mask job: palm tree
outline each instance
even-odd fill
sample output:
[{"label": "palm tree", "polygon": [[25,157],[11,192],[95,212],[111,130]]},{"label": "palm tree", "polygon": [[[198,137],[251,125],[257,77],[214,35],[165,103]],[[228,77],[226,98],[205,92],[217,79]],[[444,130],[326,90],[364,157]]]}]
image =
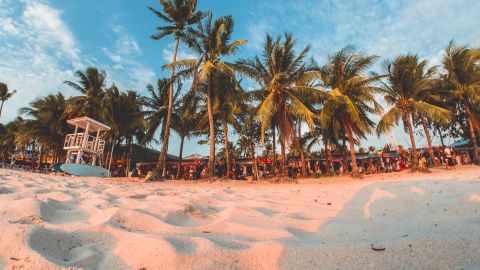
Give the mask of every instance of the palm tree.
[{"label": "palm tree", "polygon": [[[157,79],[157,89],[151,84],[147,85],[147,91],[148,95],[141,98],[145,118],[146,126],[146,133],[143,142],[144,143],[152,141],[155,133],[161,125],[161,131],[165,131],[166,119],[168,110],[169,96],[169,88],[170,84],[169,80],[165,78]],[[173,103],[177,100],[181,92],[182,84],[178,82],[177,89],[174,94],[173,99]],[[160,131],[160,142],[162,142],[164,137],[164,133]],[[161,158],[161,153],[157,162],[159,163]],[[159,164],[157,163],[157,168],[161,168]]]},{"label": "palm tree", "polygon": [[54,150],[54,161],[56,162],[59,157],[59,155],[65,135],[68,133],[67,116],[66,112],[67,104],[66,98],[60,93],[55,95],[51,94],[44,97],[37,98],[26,107],[20,108],[20,113],[32,118],[30,118],[25,120],[19,132],[23,133],[28,137],[35,139],[36,144],[40,145],[39,166],[41,165],[42,159],[42,155],[45,149],[50,149]]},{"label": "palm tree", "polygon": [[67,109],[67,100],[61,92],[55,95],[48,95],[44,97],[40,97],[31,102],[29,107],[20,108],[20,112],[25,115],[31,117],[31,119],[25,119],[26,123],[24,126],[23,131],[29,133],[34,139],[44,147],[54,150],[54,159],[55,163],[59,159],[63,141],[69,130],[67,123],[68,114],[66,113]]},{"label": "palm tree", "polygon": [[21,117],[19,116],[5,125],[4,126],[4,132],[0,138],[0,147],[2,155],[4,156],[11,153],[16,150],[17,145],[18,147],[20,146],[15,143],[16,136],[19,132],[20,128],[25,120]]},{"label": "palm tree", "polygon": [[69,102],[72,104],[71,108],[69,112],[72,115],[83,115],[97,120],[101,120],[101,104],[104,93],[104,88],[106,84],[106,79],[107,75],[105,71],[100,71],[94,67],[88,67],[85,72],[81,71],[77,71],[75,74],[78,79],[78,82],[67,81],[63,82],[77,91],[82,95],[70,98]]},{"label": "palm tree", "polygon": [[242,91],[237,89],[237,84],[235,79],[227,74],[218,73],[215,77],[215,100],[213,109],[221,122],[221,125],[223,129],[223,133],[226,165],[227,177],[228,179],[230,175],[231,163],[229,137],[229,125],[231,125],[237,129],[240,124],[235,116],[241,114],[246,108],[246,104],[238,96]]},{"label": "palm tree", "polygon": [[364,138],[366,134],[370,132],[375,123],[370,118],[370,114],[380,113],[382,109],[379,103],[376,101],[375,94],[381,92],[381,88],[374,85],[379,80],[379,76],[367,76],[363,74],[366,69],[370,67],[377,57],[375,56],[364,56],[356,52],[350,46],[342,49],[334,55],[329,57],[328,63],[320,69],[320,76],[324,84],[331,89],[320,113],[319,119],[322,127],[325,128],[332,124],[332,117],[341,121],[349,142],[350,153],[352,165],[352,176],[358,176],[358,170],[356,161],[355,146],[359,138]]},{"label": "palm tree", "polygon": [[261,102],[258,109],[257,115],[262,124],[261,133],[262,143],[264,139],[265,130],[272,128],[272,122],[275,121],[274,126],[278,127],[281,144],[281,154],[282,158],[281,167],[281,174],[285,173],[285,166],[286,156],[285,149],[291,143],[292,139],[296,132],[293,127],[293,119],[298,119],[307,123],[312,130],[315,116],[305,101],[315,102],[320,100],[325,93],[321,90],[306,86],[296,85],[300,81],[306,81],[305,79],[313,74],[313,66],[306,64],[304,60],[310,48],[308,45],[297,55],[294,48],[296,43],[294,38],[289,34],[285,34],[282,41],[281,35],[274,39],[269,35],[266,36],[262,57],[257,56],[252,59],[244,59],[237,61],[235,68],[241,73],[254,80],[260,85],[261,89],[245,93]]},{"label": "palm tree", "polygon": [[16,90],[10,91],[9,90],[7,84],[0,82],[0,102],[1,100],[0,109],[0,117],[1,115],[4,103],[6,101],[12,97],[16,92]]},{"label": "palm tree", "polygon": [[[414,55],[398,56],[393,62],[386,62],[387,82],[384,86],[385,95],[384,98],[386,103],[393,107],[383,115],[377,126],[377,133],[379,134],[388,131],[402,119],[406,130],[408,130],[413,151],[412,156],[412,169],[416,169],[417,163],[417,150],[413,132],[412,117],[426,117],[438,122],[446,122],[450,117],[451,113],[447,110],[424,101],[426,96],[432,93],[434,84],[433,77],[436,71],[436,67],[426,68],[428,62],[424,61],[419,61],[418,56]],[[434,160],[431,144],[429,141],[429,150]],[[424,130],[427,134],[428,129]]]},{"label": "palm tree", "polygon": [[449,96],[464,106],[467,116],[471,142],[473,147],[473,159],[476,163],[480,163],[480,149],[477,143],[477,138],[476,133],[480,133],[480,63],[480,48],[471,49],[464,46],[456,47],[453,41],[451,41],[445,51],[443,62],[443,66],[446,71],[446,79],[451,85],[448,89],[450,93]]},{"label": "palm tree", "polygon": [[166,120],[163,132],[163,143],[157,169],[162,169],[162,177],[165,177],[166,173],[166,168],[165,163],[168,149],[173,103],[173,84],[175,73],[175,65],[180,39],[185,39],[188,27],[201,21],[204,16],[202,12],[196,10],[197,4],[197,0],[159,0],[160,4],[162,5],[163,11],[157,11],[151,7],[147,7],[159,18],[168,25],[157,27],[158,33],[151,36],[152,39],[159,40],[170,35],[175,35],[175,44],[172,62],[168,96],[168,104]]},{"label": "palm tree", "polygon": [[215,126],[213,106],[215,95],[214,86],[216,73],[225,73],[234,76],[232,67],[229,63],[222,61],[222,57],[232,55],[236,53],[241,45],[246,43],[246,40],[231,41],[234,26],[234,22],[231,16],[218,17],[214,22],[211,12],[206,17],[204,24],[199,22],[195,30],[191,29],[186,40],[186,45],[199,55],[199,58],[178,61],[174,64],[165,65],[166,68],[177,66],[185,68],[181,75],[193,76],[193,83],[194,89],[200,83],[207,83],[207,92],[206,96],[209,127],[209,137],[210,149],[208,171],[208,176],[213,176],[215,169]]},{"label": "palm tree", "polygon": [[[144,114],[142,110],[142,100],[136,92],[132,91],[122,92],[114,85],[113,85],[105,91],[105,97],[102,103],[104,109],[103,114],[104,123],[111,127],[109,135],[112,146],[110,154],[110,160],[113,153],[114,146],[123,140],[125,143],[125,149],[126,153],[124,155],[125,173],[128,173],[133,140],[136,137],[141,137],[141,135],[145,129],[145,125]],[[107,163],[111,165],[111,160]]]},{"label": "palm tree", "polygon": [[179,160],[176,178],[181,178],[181,170],[183,155],[184,140],[199,134],[195,132],[198,125],[199,120],[200,116],[198,112],[199,98],[195,96],[195,92],[191,91],[182,98],[180,103],[176,107],[173,115],[172,116],[173,121],[172,126],[173,130],[180,136],[180,145]]},{"label": "palm tree", "polygon": [[238,115],[242,124],[238,126],[237,131],[238,137],[237,143],[240,147],[241,151],[245,153],[245,157],[251,158],[253,161],[253,178],[254,180],[258,179],[258,169],[257,165],[256,152],[257,146],[261,143],[260,136],[259,136],[262,132],[262,124],[258,121],[254,108],[250,105],[248,109],[244,110],[242,114]]}]

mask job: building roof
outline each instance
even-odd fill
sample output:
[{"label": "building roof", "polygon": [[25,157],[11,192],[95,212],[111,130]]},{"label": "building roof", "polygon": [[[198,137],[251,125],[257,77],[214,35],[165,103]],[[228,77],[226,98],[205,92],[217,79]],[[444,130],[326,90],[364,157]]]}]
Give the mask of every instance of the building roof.
[{"label": "building roof", "polygon": [[87,126],[88,123],[89,125],[89,130],[90,132],[103,131],[107,131],[111,129],[110,127],[95,120],[91,118],[87,117],[80,117],[78,118],[70,119],[66,122],[71,125],[76,126],[85,130]]},{"label": "building roof", "polygon": [[183,157],[183,159],[188,160],[203,159],[208,159],[208,157],[203,156],[197,153],[193,154]]},{"label": "building roof", "polygon": [[470,140],[468,139],[460,139],[456,141],[449,146],[451,147],[455,147],[468,146],[470,144]]}]

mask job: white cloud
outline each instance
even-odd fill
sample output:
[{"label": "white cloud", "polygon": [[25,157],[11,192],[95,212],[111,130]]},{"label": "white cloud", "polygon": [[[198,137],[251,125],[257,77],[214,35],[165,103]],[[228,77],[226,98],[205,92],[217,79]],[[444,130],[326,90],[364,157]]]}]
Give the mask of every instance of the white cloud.
[{"label": "white cloud", "polygon": [[117,35],[110,49],[103,46],[102,50],[105,54],[113,63],[107,68],[110,80],[114,82],[124,89],[133,89],[139,91],[145,90],[147,83],[152,83],[156,76],[155,72],[150,68],[141,63],[139,59],[142,54],[142,51],[135,38],[131,35],[121,26],[116,25],[112,27],[112,31]]},{"label": "white cloud", "polygon": [[12,19],[7,17],[8,18],[0,18],[0,28],[2,31],[0,32],[3,32],[9,35],[17,35],[20,33],[18,28],[14,25],[14,23]]},{"label": "white cloud", "polygon": [[26,6],[21,18],[22,21],[26,30],[24,36],[30,35],[30,38],[36,42],[38,46],[47,47],[54,49],[60,49],[63,53],[76,62],[80,59],[78,55],[79,50],[76,46],[76,41],[68,26],[65,24],[61,18],[61,11],[43,3],[32,1],[26,1]]},{"label": "white cloud", "polygon": [[[60,11],[43,2],[37,1],[23,1],[19,3],[11,0],[0,0],[0,31],[0,52],[0,81],[7,83],[10,89],[18,90],[17,94],[5,104],[1,119],[2,123],[8,121],[18,116],[18,108],[28,106],[28,103],[38,96],[57,92],[64,89],[62,81],[72,79],[74,70],[81,65],[78,55],[79,51],[74,36],[62,19]],[[73,90],[61,91],[67,95],[72,94]]]}]

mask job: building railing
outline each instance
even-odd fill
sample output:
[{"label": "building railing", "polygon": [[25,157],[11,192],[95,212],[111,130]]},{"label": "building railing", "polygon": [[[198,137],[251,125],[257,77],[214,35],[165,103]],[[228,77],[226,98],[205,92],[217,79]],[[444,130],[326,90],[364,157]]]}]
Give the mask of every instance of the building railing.
[{"label": "building railing", "polygon": [[105,146],[105,141],[96,137],[89,135],[85,138],[85,134],[83,133],[76,133],[72,134],[68,134],[65,139],[64,148],[65,150],[74,149],[80,149],[87,150],[98,153],[103,153]]}]

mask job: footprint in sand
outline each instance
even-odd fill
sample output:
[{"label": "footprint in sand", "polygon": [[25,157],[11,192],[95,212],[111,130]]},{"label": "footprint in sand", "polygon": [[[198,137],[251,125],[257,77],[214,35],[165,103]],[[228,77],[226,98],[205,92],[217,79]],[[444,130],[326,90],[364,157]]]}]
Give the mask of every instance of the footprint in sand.
[{"label": "footprint in sand", "polygon": [[129,197],[130,198],[138,199],[140,200],[144,199],[148,196],[150,195],[148,194],[136,194]]},{"label": "footprint in sand", "polygon": [[42,221],[43,220],[53,224],[59,224],[73,222],[87,219],[88,215],[83,210],[78,208],[75,203],[70,203],[58,201],[51,199],[47,199],[46,201],[41,203],[40,209]]},{"label": "footprint in sand", "polygon": [[246,236],[233,234],[211,233],[193,233],[189,236],[197,237],[201,237],[206,239],[210,241],[219,247],[223,249],[240,250],[246,250],[251,248],[250,244],[252,243],[259,242],[254,238],[248,237]]},{"label": "footprint in sand", "polygon": [[97,233],[75,232],[69,233],[41,228],[34,229],[28,240],[30,248],[39,253],[42,257],[55,264],[65,267],[69,267],[89,269],[129,269],[119,258],[114,255],[114,251],[116,242],[113,236],[103,233]]},{"label": "footprint in sand", "polygon": [[10,194],[15,192],[15,190],[11,188],[0,187],[0,195],[6,194]]},{"label": "footprint in sand", "polygon": [[178,237],[168,236],[169,237],[165,237],[165,240],[171,244],[177,253],[182,254],[193,254],[196,250],[196,245],[194,242],[187,239]]},{"label": "footprint in sand", "polygon": [[179,211],[169,212],[163,219],[163,221],[171,225],[178,226],[187,227],[202,226],[210,224],[222,218],[220,214],[225,208],[217,207],[207,206],[208,207],[189,204],[187,204],[184,209]]},{"label": "footprint in sand", "polygon": [[257,211],[267,216],[272,217],[274,215],[278,214],[279,212],[266,208],[262,207],[256,207],[252,209],[256,211]]}]

